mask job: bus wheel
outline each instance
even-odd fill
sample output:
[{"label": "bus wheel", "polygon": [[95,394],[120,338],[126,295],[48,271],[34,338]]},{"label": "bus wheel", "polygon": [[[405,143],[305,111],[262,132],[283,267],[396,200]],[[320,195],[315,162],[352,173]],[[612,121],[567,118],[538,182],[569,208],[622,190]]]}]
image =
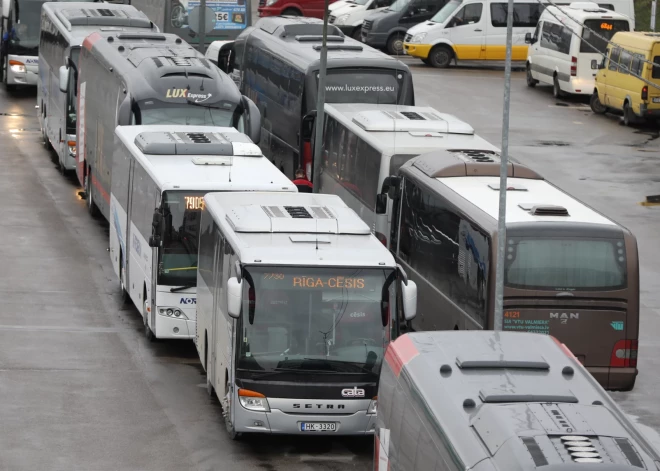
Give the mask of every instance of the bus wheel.
[{"label": "bus wheel", "polygon": [[433,48],[430,52],[428,58],[432,66],[438,68],[448,68],[453,57],[453,52],[448,46],[442,45],[438,45]]},{"label": "bus wheel", "polygon": [[145,294],[143,301],[143,317],[145,328],[145,335],[147,339],[151,342],[155,342],[156,338],[153,332],[149,326],[148,323],[148,316],[146,296]]},{"label": "bus wheel", "polygon": [[590,106],[592,111],[596,114],[603,114],[607,111],[607,107],[600,102],[600,101],[597,90],[596,92],[595,90],[590,99]]},{"label": "bus wheel", "polygon": [[123,306],[127,303],[129,297],[125,285],[125,274],[124,276],[125,270],[123,260],[123,254],[120,250],[119,274],[120,280],[120,288],[121,298],[120,296],[121,305]]},{"label": "bus wheel", "polygon": [[213,397],[214,393],[214,388],[210,376],[208,368],[208,334],[209,333],[205,332],[204,347],[204,368],[206,372],[206,382],[207,392],[209,397]]},{"label": "bus wheel", "polygon": [[223,402],[223,414],[225,419],[225,423],[227,431],[231,440],[237,440],[241,438],[241,434],[236,432],[233,424],[231,421],[231,405],[228,397],[230,393],[229,390],[229,383],[230,382],[226,381],[225,392],[225,398]]},{"label": "bus wheel", "polygon": [[94,218],[98,217],[99,212],[98,208],[93,200],[92,190],[91,183],[91,168],[89,168],[85,177],[85,185],[86,201],[89,214]]},{"label": "bus wheel", "polygon": [[387,42],[387,50],[389,54],[394,55],[399,55],[403,54],[403,43],[404,35],[401,33],[395,33],[391,35]]}]

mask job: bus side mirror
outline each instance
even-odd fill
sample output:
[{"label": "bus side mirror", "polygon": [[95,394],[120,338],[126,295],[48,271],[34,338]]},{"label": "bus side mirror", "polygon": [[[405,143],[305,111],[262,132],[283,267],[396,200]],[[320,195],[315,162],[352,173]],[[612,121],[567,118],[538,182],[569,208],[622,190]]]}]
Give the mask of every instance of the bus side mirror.
[{"label": "bus side mirror", "polygon": [[303,140],[310,140],[312,137],[314,128],[314,124],[316,116],[316,110],[312,110],[306,114],[303,118],[302,123],[302,134]]},{"label": "bus side mirror", "polygon": [[68,88],[69,77],[70,69],[66,66],[61,66],[59,69],[59,88],[61,92],[66,93]]},{"label": "bus side mirror", "polygon": [[386,214],[387,210],[387,194],[383,193],[381,193],[377,195],[376,200],[376,214]]},{"label": "bus side mirror", "polygon": [[236,319],[240,316],[242,300],[242,282],[239,282],[236,277],[233,277],[228,280],[227,285],[227,294],[228,312],[229,316]]},{"label": "bus side mirror", "polygon": [[125,97],[119,106],[117,114],[117,125],[120,126],[131,125],[132,105],[132,99],[130,93],[126,93]]},{"label": "bus side mirror", "polygon": [[400,178],[396,176],[389,176],[384,179],[383,184],[381,188],[381,194],[386,194],[390,199],[394,200],[399,187],[400,182]]},{"label": "bus side mirror", "polygon": [[404,317],[406,321],[410,321],[416,316],[417,306],[417,288],[416,284],[412,280],[408,280],[407,284],[402,283],[402,291],[403,303]]},{"label": "bus side mirror", "polygon": [[153,248],[157,248],[160,247],[161,240],[160,236],[156,236],[152,235],[149,239],[149,246]]},{"label": "bus side mirror", "polygon": [[229,74],[234,70],[234,66],[235,62],[234,57],[235,52],[234,49],[234,41],[228,41],[220,47],[218,54],[217,60],[218,64],[218,68],[224,72],[224,73]]},{"label": "bus side mirror", "polygon": [[149,246],[154,248],[160,247],[161,240],[160,235],[163,216],[157,209],[154,212],[152,222],[152,235],[149,240]]},{"label": "bus side mirror", "polygon": [[246,96],[242,96],[242,100],[245,120],[245,132],[248,136],[255,144],[259,144],[261,135],[261,115],[259,110],[255,103]]}]

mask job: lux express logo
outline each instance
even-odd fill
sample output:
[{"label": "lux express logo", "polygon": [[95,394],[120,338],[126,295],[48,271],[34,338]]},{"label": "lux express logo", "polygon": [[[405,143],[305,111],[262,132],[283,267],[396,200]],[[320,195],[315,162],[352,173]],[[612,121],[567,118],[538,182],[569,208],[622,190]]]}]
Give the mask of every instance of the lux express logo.
[{"label": "lux express logo", "polygon": [[214,95],[212,93],[204,94],[195,93],[191,93],[188,89],[176,89],[168,89],[166,93],[166,98],[185,98],[196,103],[200,103],[206,101]]}]

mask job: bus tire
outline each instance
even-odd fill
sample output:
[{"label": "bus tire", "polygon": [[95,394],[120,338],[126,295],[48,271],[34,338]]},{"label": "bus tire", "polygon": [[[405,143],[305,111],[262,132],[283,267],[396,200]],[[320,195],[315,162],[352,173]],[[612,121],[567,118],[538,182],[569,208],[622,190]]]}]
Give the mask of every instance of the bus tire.
[{"label": "bus tire", "polygon": [[208,334],[205,330],[204,349],[204,368],[206,372],[206,385],[207,393],[210,397],[214,397],[214,388],[210,376],[208,369]]},{"label": "bus tire", "polygon": [[403,44],[404,36],[401,32],[396,32],[389,37],[387,43],[387,52],[392,55],[403,55]]},{"label": "bus tire", "polygon": [[145,335],[147,339],[151,342],[156,342],[156,337],[150,327],[149,328],[148,319],[147,303],[146,296],[146,289],[145,294],[143,298],[143,317],[145,329]]},{"label": "bus tire", "polygon": [[433,67],[440,68],[448,68],[454,55],[453,50],[449,47],[445,45],[437,45],[431,49],[429,54],[428,59]]},{"label": "bus tire", "polygon": [[93,199],[91,180],[91,168],[88,168],[87,173],[85,177],[85,189],[87,208],[89,213],[93,218],[97,218],[99,215],[99,211]]},{"label": "bus tire", "polygon": [[124,274],[125,271],[123,259],[123,253],[120,249],[119,264],[119,275],[120,301],[122,307],[126,305],[128,301],[129,296],[125,287],[125,283]]},{"label": "bus tire", "polygon": [[526,68],[526,83],[528,87],[532,88],[536,86],[539,83],[538,80],[533,79],[532,73],[531,71],[531,67],[529,63],[527,63]]},{"label": "bus tire", "polygon": [[[226,407],[227,411],[226,409],[224,412],[225,425],[230,439],[233,440],[238,440],[241,438],[241,434],[236,432],[233,424],[231,421],[231,405],[225,406],[223,403],[223,407]],[[225,386],[225,399],[229,393],[229,385],[228,379],[226,379]]]},{"label": "bus tire", "polygon": [[597,90],[595,90],[590,99],[590,106],[592,111],[596,114],[605,114],[607,110],[607,106],[603,105],[599,98]]},{"label": "bus tire", "polygon": [[285,16],[292,16],[297,17],[302,16],[302,13],[298,10],[294,8],[287,8],[287,9],[283,11],[282,15]]}]

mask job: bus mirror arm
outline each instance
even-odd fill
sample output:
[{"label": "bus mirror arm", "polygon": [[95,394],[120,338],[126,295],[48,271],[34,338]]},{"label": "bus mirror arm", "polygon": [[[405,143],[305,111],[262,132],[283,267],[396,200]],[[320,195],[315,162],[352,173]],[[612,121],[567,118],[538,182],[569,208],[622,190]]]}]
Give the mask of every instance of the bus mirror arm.
[{"label": "bus mirror arm", "polygon": [[404,317],[406,321],[410,321],[416,316],[417,306],[417,287],[415,282],[409,279],[407,285],[402,285],[402,293],[403,303]]},{"label": "bus mirror arm", "polygon": [[64,65],[60,67],[59,72],[59,88],[62,93],[66,93],[68,88],[69,76],[70,70],[66,65],[65,67]]},{"label": "bus mirror arm", "polygon": [[381,190],[381,194],[386,194],[390,199],[394,200],[399,187],[400,182],[400,178],[396,176],[389,176],[384,179],[383,184]]},{"label": "bus mirror arm", "polygon": [[377,195],[376,202],[376,206],[375,210],[376,214],[386,214],[387,210],[387,204],[388,200],[387,198],[387,194],[383,193],[381,193]]},{"label": "bus mirror arm", "polygon": [[131,115],[133,108],[133,101],[130,93],[126,92],[126,94],[122,102],[119,107],[117,115],[117,125],[122,126],[130,124],[131,120]]},{"label": "bus mirror arm", "polygon": [[408,278],[406,273],[402,266],[399,264],[397,264],[397,270],[401,279],[402,280],[404,285],[407,285],[408,283]]},{"label": "bus mirror arm", "polygon": [[227,308],[229,316],[235,319],[240,316],[242,296],[242,281],[239,282],[236,277],[231,277],[227,282]]}]

